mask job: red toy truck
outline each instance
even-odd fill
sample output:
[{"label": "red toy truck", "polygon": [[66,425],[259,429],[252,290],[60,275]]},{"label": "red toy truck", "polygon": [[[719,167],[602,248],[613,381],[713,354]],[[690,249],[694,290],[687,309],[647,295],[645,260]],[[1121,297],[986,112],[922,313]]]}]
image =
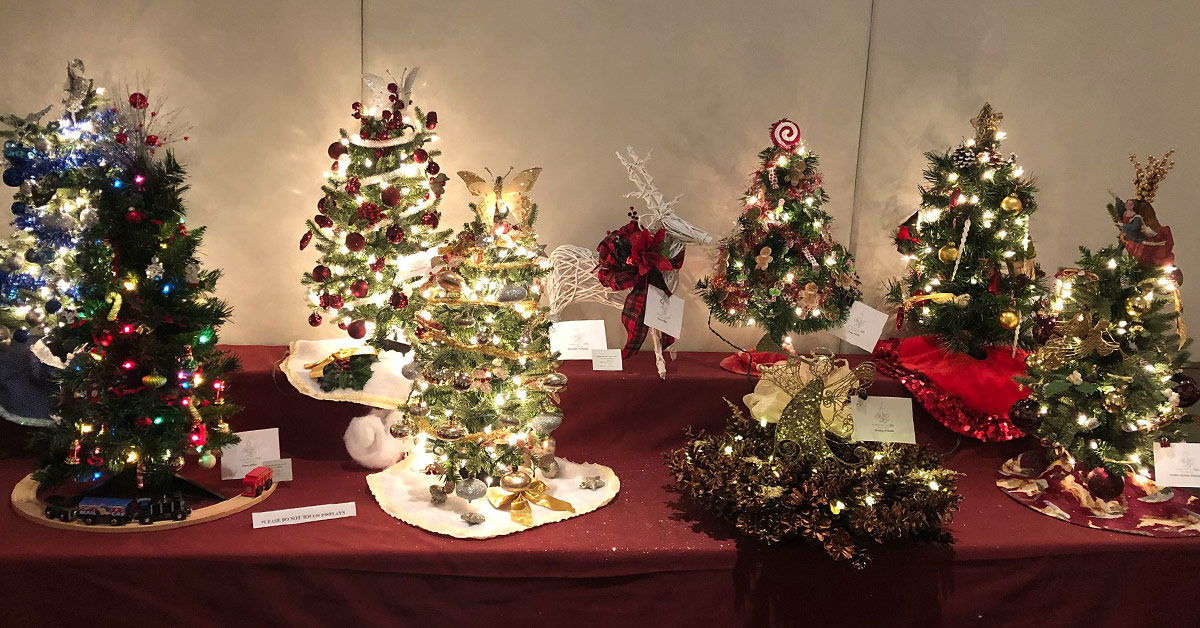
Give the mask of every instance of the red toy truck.
[{"label": "red toy truck", "polygon": [[248,497],[256,497],[262,494],[265,490],[269,490],[273,483],[273,471],[269,467],[263,466],[259,466],[248,472],[243,479],[242,490],[241,495]]}]

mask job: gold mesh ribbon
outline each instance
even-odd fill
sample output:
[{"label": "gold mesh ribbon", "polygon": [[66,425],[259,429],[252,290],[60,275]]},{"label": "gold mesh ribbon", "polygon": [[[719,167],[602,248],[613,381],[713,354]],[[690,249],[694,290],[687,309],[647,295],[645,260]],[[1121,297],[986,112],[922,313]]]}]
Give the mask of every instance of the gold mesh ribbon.
[{"label": "gold mesh ribbon", "polygon": [[492,506],[499,510],[509,509],[511,520],[523,526],[529,527],[533,525],[531,505],[538,505],[555,511],[575,513],[574,508],[569,502],[555,498],[546,494],[547,486],[539,480],[534,479],[526,489],[518,492],[510,492],[500,487],[494,486],[488,489],[487,499]]},{"label": "gold mesh ribbon", "polygon": [[375,348],[368,346],[341,348],[318,362],[305,364],[304,368],[309,369],[310,377],[315,380],[319,380],[322,376],[326,366],[337,361],[348,359],[355,355],[371,355],[375,353]]}]

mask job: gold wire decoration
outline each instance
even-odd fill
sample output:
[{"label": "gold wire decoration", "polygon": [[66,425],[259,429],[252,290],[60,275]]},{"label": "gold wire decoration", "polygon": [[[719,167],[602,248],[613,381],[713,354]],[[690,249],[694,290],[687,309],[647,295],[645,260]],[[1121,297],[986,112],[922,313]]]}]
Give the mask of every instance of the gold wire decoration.
[{"label": "gold wire decoration", "polygon": [[1107,336],[1110,322],[1107,318],[1102,318],[1094,324],[1091,312],[1084,312],[1067,321],[1058,323],[1056,336],[1052,338],[1038,351],[1037,356],[1044,368],[1048,370],[1054,370],[1066,362],[1085,358],[1094,353],[1101,356],[1107,356],[1118,350],[1120,345]]},{"label": "gold wire decoration", "polygon": [[[785,363],[763,368],[761,377],[771,382],[793,397],[783,411],[775,432],[775,457],[783,462],[792,461],[802,455],[832,456],[825,434],[827,427],[838,426],[839,433],[852,434],[853,418],[847,401],[850,396],[870,386],[873,381],[876,369],[872,362],[864,362],[851,369],[846,358],[838,358],[828,349],[818,348],[809,356],[802,355],[790,357]],[[830,426],[822,424],[822,408],[828,409],[832,417]],[[843,369],[845,374],[826,381],[830,376]]]}]

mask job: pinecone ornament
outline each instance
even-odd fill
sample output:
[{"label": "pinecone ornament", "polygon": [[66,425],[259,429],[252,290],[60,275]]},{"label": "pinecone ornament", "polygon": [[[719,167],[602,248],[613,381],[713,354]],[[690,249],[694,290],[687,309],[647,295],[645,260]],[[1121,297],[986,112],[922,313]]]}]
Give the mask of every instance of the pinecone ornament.
[{"label": "pinecone ornament", "polygon": [[953,164],[956,169],[964,169],[969,168],[976,164],[978,159],[975,150],[967,146],[961,146],[952,153],[952,160]]}]

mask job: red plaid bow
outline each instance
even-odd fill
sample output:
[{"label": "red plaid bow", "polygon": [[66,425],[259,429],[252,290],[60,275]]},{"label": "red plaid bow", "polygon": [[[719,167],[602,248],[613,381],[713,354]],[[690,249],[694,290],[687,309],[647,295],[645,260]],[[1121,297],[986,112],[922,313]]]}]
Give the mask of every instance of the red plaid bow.
[{"label": "red plaid bow", "polygon": [[[599,260],[597,274],[600,284],[614,291],[629,289],[622,311],[621,320],[627,331],[627,341],[622,351],[623,357],[628,358],[639,351],[650,329],[643,323],[646,307],[648,286],[652,284],[671,295],[662,272],[680,269],[685,255],[682,250],[675,258],[668,259],[660,252],[665,238],[665,230],[661,229],[654,233],[639,226],[635,218],[618,230],[610,232],[598,246]],[[670,346],[674,341],[673,337],[663,334],[663,347]]]}]

